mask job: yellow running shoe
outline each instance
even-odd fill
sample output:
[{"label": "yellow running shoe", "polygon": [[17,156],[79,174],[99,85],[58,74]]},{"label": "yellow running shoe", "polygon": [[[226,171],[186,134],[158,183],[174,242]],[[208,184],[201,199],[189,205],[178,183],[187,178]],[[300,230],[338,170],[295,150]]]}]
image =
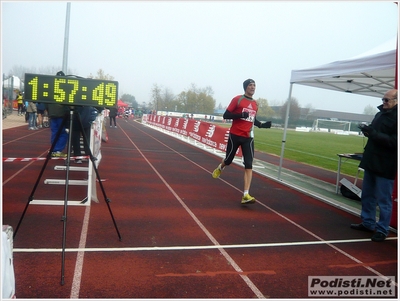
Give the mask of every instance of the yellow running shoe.
[{"label": "yellow running shoe", "polygon": [[242,197],[241,204],[251,204],[255,203],[255,198],[251,196],[247,193]]},{"label": "yellow running shoe", "polygon": [[214,178],[219,178],[219,175],[220,177],[222,171],[221,168],[221,164],[219,164],[217,168],[213,171],[212,176]]},{"label": "yellow running shoe", "polygon": [[55,151],[57,152],[52,152],[51,155],[51,157],[59,157],[63,158],[67,157],[67,154],[63,153],[59,151]]}]

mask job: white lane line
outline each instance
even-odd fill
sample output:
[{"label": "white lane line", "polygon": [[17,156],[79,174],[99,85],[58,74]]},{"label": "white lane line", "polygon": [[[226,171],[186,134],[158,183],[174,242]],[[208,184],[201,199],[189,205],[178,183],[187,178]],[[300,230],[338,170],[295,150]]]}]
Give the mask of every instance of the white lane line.
[{"label": "white lane line", "polygon": [[79,299],[79,295],[83,266],[84,256],[87,236],[90,214],[90,207],[92,206],[86,206],[86,207],[80,239],[79,246],[73,279],[71,290],[70,298],[73,299]]},{"label": "white lane line", "polygon": [[[376,275],[383,278],[383,279],[387,280],[390,278],[388,278],[376,270],[366,264],[365,264],[360,260],[334,245],[330,243],[327,243],[328,247],[329,246],[335,250],[340,253],[359,264]],[[269,210],[270,210],[293,225],[297,227],[322,242],[326,242],[325,240],[314,233],[307,229],[280,213],[268,206],[258,201],[257,202]],[[396,285],[397,287],[397,283],[393,283]],[[394,238],[397,239],[397,237]]]},{"label": "white lane line", "polygon": [[[283,215],[277,211],[257,200],[256,199],[257,203],[258,203],[269,210],[273,212],[293,225],[309,234],[317,239],[321,241],[324,241],[324,239],[315,234],[309,230],[303,227],[292,220]],[[355,262],[362,265],[368,270],[377,275],[385,279],[386,277],[371,267],[363,263],[362,261],[346,252],[333,245],[328,243],[327,245],[334,249]],[[177,152],[171,148],[155,138],[153,138],[170,149],[175,152],[201,169],[205,170],[206,172],[211,173],[203,167],[199,165],[183,155]],[[220,178],[218,178],[228,185],[233,188],[239,191],[241,190],[226,181]],[[397,286],[397,283],[394,284]]]},{"label": "white lane line", "polygon": [[[28,163],[25,166],[20,169],[15,173],[6,179],[2,184],[5,185],[10,181],[20,174],[20,173],[26,169],[31,165],[35,163],[37,161],[32,161]],[[48,150],[47,150],[38,156],[42,157],[48,153]],[[4,144],[3,145],[4,147]]]},{"label": "white lane line", "polygon": [[[167,182],[136,145],[130,138],[123,129],[122,130],[128,139],[137,150],[144,159],[153,170],[168,189],[174,196],[179,202],[200,228],[206,235],[211,241],[214,245],[219,246],[218,250],[235,270],[258,298],[266,298],[261,292],[249,278],[247,275],[242,274],[243,271],[224,249],[220,247],[219,243],[206,228],[195,215],[186,205],[178,195]],[[160,143],[162,142],[156,140]]]},{"label": "white lane line", "polygon": [[[304,246],[337,244],[352,243],[371,242],[371,239],[355,239],[341,240],[309,241],[274,243],[246,244],[218,245],[181,246],[171,246],[159,247],[155,246],[147,247],[134,247],[112,248],[67,248],[65,252],[127,252],[150,251],[170,251],[177,250],[175,251],[196,250],[219,249],[219,248],[228,249],[255,248],[267,248],[271,247],[294,246]],[[32,253],[61,252],[62,248],[39,248],[33,249],[27,248],[14,248],[13,253]],[[397,237],[389,237],[385,240],[397,240]]]},{"label": "white lane line", "polygon": [[[321,241],[325,240],[309,230],[303,227],[292,220],[283,215],[277,211],[257,200],[256,202],[269,210],[273,212],[293,225]],[[345,256],[359,264],[363,265],[366,269],[379,276],[385,279],[387,279],[385,276],[371,267],[366,265],[360,260],[346,252],[333,245],[328,243],[329,246],[338,252],[339,252]],[[171,150],[182,157],[195,165],[206,172],[211,174],[211,172],[206,169],[195,162],[186,157],[160,141],[157,139],[142,131],[144,133],[150,137]],[[219,179],[229,186],[241,192],[241,190],[236,187],[223,179],[219,178]],[[397,283],[394,284],[397,286]]]}]

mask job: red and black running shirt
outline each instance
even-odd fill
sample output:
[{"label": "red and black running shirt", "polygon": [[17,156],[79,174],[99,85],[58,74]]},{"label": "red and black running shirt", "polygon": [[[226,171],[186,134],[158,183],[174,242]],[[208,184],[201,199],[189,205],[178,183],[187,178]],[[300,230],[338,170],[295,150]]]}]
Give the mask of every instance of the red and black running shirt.
[{"label": "red and black running shirt", "polygon": [[230,112],[234,114],[240,114],[243,112],[249,112],[249,117],[245,119],[245,118],[234,119],[231,126],[230,133],[240,136],[245,137],[254,137],[254,133],[253,131],[254,127],[254,123],[258,109],[258,105],[255,100],[244,95],[238,95],[232,99],[227,109]]}]

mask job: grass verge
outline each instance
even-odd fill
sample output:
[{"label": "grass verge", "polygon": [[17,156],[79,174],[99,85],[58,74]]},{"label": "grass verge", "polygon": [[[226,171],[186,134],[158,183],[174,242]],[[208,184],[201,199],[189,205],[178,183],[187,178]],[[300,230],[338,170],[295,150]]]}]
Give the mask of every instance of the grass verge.
[{"label": "grass verge", "polygon": [[[318,132],[297,132],[292,129],[287,131],[284,153],[284,158],[318,167],[324,168],[328,170],[337,171],[338,163],[338,154],[343,153],[362,153],[367,140],[364,136],[346,135],[339,135],[330,133]],[[283,129],[261,129],[255,128],[255,150],[263,152],[273,154],[280,156],[282,147],[283,133]],[[342,160],[341,173],[353,176],[356,175],[359,163],[360,161],[350,160]]]}]

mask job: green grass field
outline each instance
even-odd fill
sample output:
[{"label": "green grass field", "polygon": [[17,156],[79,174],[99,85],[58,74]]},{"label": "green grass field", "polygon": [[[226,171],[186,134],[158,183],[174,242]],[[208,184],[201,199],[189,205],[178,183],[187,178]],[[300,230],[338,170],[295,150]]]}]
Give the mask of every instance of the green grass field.
[{"label": "green grass field", "polygon": [[[353,135],[339,135],[323,132],[297,132],[293,130],[287,130],[284,154],[284,158],[333,171],[337,173],[338,161],[338,154],[345,153],[363,153],[364,147],[367,141],[366,137]],[[272,128],[270,129],[260,129],[255,126],[255,150],[280,156],[281,152],[283,135],[283,129]],[[341,174],[355,176],[357,173],[359,161],[348,159],[342,159]],[[231,124],[225,123],[215,123],[216,125],[229,128]],[[364,174],[360,174],[361,179]]]},{"label": "green grass field", "polygon": [[[338,135],[330,133],[316,132],[297,132],[293,130],[287,130],[284,154],[284,158],[303,163],[324,168],[336,172],[338,165],[338,158],[337,154],[344,153],[362,153],[367,140],[364,136],[344,135]],[[261,129],[255,128],[255,149],[262,152],[273,154],[280,156],[281,152],[283,135],[283,129]],[[357,172],[359,161],[353,160],[342,160],[341,173],[353,176],[355,176]]]}]

